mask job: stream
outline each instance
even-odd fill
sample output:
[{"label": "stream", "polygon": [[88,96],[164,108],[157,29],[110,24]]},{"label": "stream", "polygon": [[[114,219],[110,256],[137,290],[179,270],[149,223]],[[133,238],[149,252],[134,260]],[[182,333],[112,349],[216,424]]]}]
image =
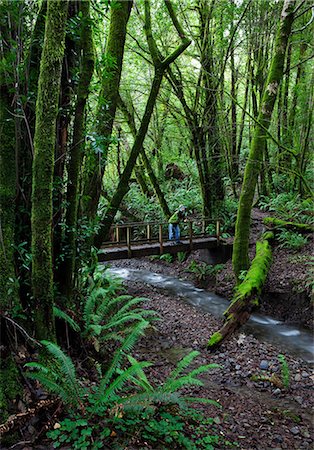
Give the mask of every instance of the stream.
[{"label": "stream", "polygon": [[[227,300],[215,294],[196,287],[190,282],[173,277],[140,269],[118,268],[109,268],[110,273],[118,277],[123,280],[127,280],[135,282],[142,282],[164,290],[169,294],[182,297],[191,304],[200,309],[210,313],[217,317],[221,318],[223,313],[229,304]],[[254,335],[257,339],[268,342],[275,345],[280,349],[301,358],[309,363],[314,363],[314,355],[313,336],[311,332],[296,325],[290,325],[267,316],[256,313],[252,315],[249,321],[242,328],[245,333]]]}]

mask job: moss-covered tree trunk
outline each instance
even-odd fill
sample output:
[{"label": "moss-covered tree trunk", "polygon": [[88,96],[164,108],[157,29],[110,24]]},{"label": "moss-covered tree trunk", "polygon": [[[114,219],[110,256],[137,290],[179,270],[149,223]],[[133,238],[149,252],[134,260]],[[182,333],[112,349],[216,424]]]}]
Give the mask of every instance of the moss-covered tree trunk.
[{"label": "moss-covered tree trunk", "polygon": [[90,14],[90,0],[82,1],[80,7],[82,16],[81,18],[80,39],[81,61],[80,76],[78,86],[73,129],[73,138],[69,153],[69,160],[67,168],[68,178],[66,198],[67,207],[65,221],[65,235],[62,247],[65,254],[64,260],[60,267],[60,277],[59,277],[61,293],[68,298],[71,297],[74,279],[74,273],[76,250],[76,246],[79,194],[80,177],[85,145],[85,108],[89,93],[90,82],[93,74],[95,61],[94,47]]},{"label": "moss-covered tree trunk", "polygon": [[85,180],[84,196],[86,200],[84,207],[84,212],[91,220],[95,219],[102,187],[102,183],[109,147],[110,145],[114,119],[118,100],[118,96],[122,67],[127,26],[133,2],[132,0],[119,0],[112,3],[111,10],[110,25],[105,54],[101,89],[97,109],[95,130],[101,151],[92,153],[88,155],[89,160],[88,164],[89,170]]},{"label": "moss-covered tree trunk", "polygon": [[69,152],[70,135],[71,131],[70,125],[73,118],[73,111],[72,106],[77,88],[76,79],[76,74],[79,69],[77,54],[79,54],[78,43],[78,39],[73,32],[71,24],[79,20],[79,0],[71,0],[68,4],[68,10],[65,41],[65,48],[61,74],[61,80],[56,130],[55,161],[54,165],[53,188],[53,252],[54,280],[58,290],[63,276],[62,270],[60,266],[61,261],[64,254],[62,247],[63,243],[64,229],[63,225],[65,212],[66,172],[65,174],[66,162]]},{"label": "moss-covered tree trunk", "polygon": [[268,232],[263,235],[261,240],[256,242],[256,254],[243,282],[237,286],[236,292],[230,305],[224,313],[225,319],[224,323],[220,330],[212,335],[208,343],[208,348],[215,348],[225,339],[248,320],[252,311],[258,307],[259,303],[259,297],[265,282],[271,264],[272,256],[271,246],[269,242],[274,236],[272,232]]},{"label": "moss-covered tree trunk", "polygon": [[[35,128],[35,110],[38,87],[38,80],[45,28],[45,21],[47,9],[47,0],[43,0],[39,10],[31,37],[31,41],[27,60],[26,77],[27,82],[26,89],[26,94],[23,90],[23,86],[19,84],[18,89],[24,94],[27,99],[26,103],[21,110],[24,116],[24,120],[21,120],[20,125],[21,129],[17,154],[17,165],[18,187],[16,205],[16,241],[25,243],[24,250],[31,253],[31,203],[32,181],[33,143]],[[25,307],[31,294],[30,279],[30,273],[29,269],[26,265],[20,264],[18,268],[18,272],[20,289],[20,300]]]},{"label": "moss-covered tree trunk", "polygon": [[256,185],[263,158],[263,151],[265,147],[266,134],[265,130],[269,128],[279,85],[283,76],[283,72],[284,58],[293,20],[293,11],[295,4],[295,0],[285,0],[282,11],[273,52],[273,56],[264,92],[262,99],[251,145],[248,159],[246,164],[239,204],[236,224],[235,237],[233,249],[233,266],[234,272],[237,278],[242,270],[248,269],[249,265],[248,248],[249,244],[250,224],[251,213]]},{"label": "moss-covered tree trunk", "polygon": [[32,193],[32,213],[31,217],[32,231],[32,278],[33,306],[36,338],[41,339],[54,339],[53,298],[52,241],[52,191],[54,160],[54,153],[56,133],[56,122],[58,107],[58,99],[60,87],[61,69],[64,52],[65,30],[68,2],[64,0],[48,0],[44,45],[41,59],[38,92],[36,107],[36,123],[35,127]]},{"label": "moss-covered tree trunk", "polygon": [[154,66],[154,76],[150,92],[142,119],[128,160],[124,170],[121,176],[116,190],[108,206],[105,217],[96,239],[96,245],[99,247],[103,241],[109,237],[109,231],[122,200],[129,189],[128,184],[137,159],[142,149],[143,144],[148,128],[160,87],[165,72],[172,62],[176,60],[190,44],[190,40],[186,38],[183,30],[177,19],[170,0],[165,1],[167,8],[172,21],[181,39],[181,43],[169,56],[164,58],[158,49],[152,33],[150,9],[150,0],[145,0],[145,30],[147,41]]},{"label": "moss-covered tree trunk", "polygon": [[[17,191],[16,188],[16,145],[15,130],[14,107],[14,94],[13,90],[14,82],[14,75],[11,61],[16,49],[10,46],[14,38],[10,32],[14,27],[13,23],[9,28],[11,8],[8,2],[4,2],[0,8],[1,17],[0,22],[0,31],[1,41],[0,54],[2,62],[0,69],[0,303],[2,312],[8,312],[18,299],[17,281],[15,274],[14,259],[15,227],[15,203]],[[14,10],[15,5],[12,5]]]},{"label": "moss-covered tree trunk", "polygon": [[[169,218],[171,214],[167,203],[164,195],[160,187],[159,183],[149,159],[146,154],[144,147],[142,145],[141,154],[142,158],[145,168],[150,179],[151,183],[159,201],[162,210],[166,218]],[[135,122],[134,117],[128,109],[126,105],[120,97],[119,100],[119,106],[125,117],[127,121],[132,134],[134,138],[136,138],[137,132],[136,126]]]}]

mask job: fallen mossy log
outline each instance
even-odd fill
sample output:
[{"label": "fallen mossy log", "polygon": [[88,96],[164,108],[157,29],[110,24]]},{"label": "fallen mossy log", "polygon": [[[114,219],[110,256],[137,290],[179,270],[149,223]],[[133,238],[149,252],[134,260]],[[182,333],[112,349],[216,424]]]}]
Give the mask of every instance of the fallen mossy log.
[{"label": "fallen mossy log", "polygon": [[214,333],[211,337],[208,343],[208,347],[212,349],[216,347],[227,337],[237,329],[241,327],[249,318],[253,310],[257,308],[259,304],[259,297],[266,279],[271,264],[272,256],[272,252],[270,242],[274,237],[274,233],[269,231],[263,234],[262,239],[256,243],[256,255],[242,283],[238,285],[232,301],[227,309],[224,313],[225,321],[220,330]]},{"label": "fallen mossy log", "polygon": [[310,224],[293,222],[286,221],[279,219],[271,217],[267,217],[263,219],[264,226],[265,225],[272,228],[285,228],[289,230],[296,230],[302,233],[303,232],[305,233],[314,231],[314,226]]}]

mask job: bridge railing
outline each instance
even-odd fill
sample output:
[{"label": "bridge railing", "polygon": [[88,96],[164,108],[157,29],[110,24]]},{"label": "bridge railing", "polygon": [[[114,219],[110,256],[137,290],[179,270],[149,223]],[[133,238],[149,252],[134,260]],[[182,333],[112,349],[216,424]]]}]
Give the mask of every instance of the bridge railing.
[{"label": "bridge railing", "polygon": [[[103,248],[118,247],[123,247],[127,246],[130,251],[132,245],[139,245],[156,243],[160,244],[161,251],[164,242],[168,241],[168,222],[150,221],[152,222],[133,222],[121,224],[114,224],[111,228],[110,234],[111,240],[103,243]],[[220,228],[221,220],[202,217],[183,221],[180,224],[181,240],[189,240],[192,249],[194,239],[207,237],[215,237],[218,241],[220,238]]]}]

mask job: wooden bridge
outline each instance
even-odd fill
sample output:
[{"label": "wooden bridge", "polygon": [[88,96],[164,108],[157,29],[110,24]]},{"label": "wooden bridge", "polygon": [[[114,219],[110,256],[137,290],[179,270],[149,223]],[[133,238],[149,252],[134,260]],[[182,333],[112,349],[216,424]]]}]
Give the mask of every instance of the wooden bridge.
[{"label": "wooden bridge", "polygon": [[220,243],[220,221],[204,218],[189,220],[180,224],[181,237],[179,244],[174,241],[169,241],[168,236],[168,222],[137,222],[112,225],[111,232],[112,240],[104,243],[98,254],[98,258],[100,262],[121,259],[142,257],[152,255],[161,255],[167,253],[173,254],[180,252],[186,252],[194,250],[208,248],[208,249],[217,247]]}]

